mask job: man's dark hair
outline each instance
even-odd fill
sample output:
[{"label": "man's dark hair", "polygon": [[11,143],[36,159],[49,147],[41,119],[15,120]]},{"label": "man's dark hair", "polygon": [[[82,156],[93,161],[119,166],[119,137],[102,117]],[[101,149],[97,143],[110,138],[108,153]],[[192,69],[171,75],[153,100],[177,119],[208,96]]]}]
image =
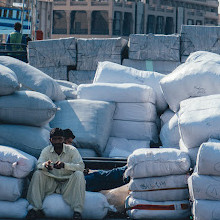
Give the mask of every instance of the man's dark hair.
[{"label": "man's dark hair", "polygon": [[71,130],[69,129],[64,129],[63,131],[64,135],[63,133],[64,138],[69,139],[67,138],[71,138],[74,139],[75,137],[75,136]]},{"label": "man's dark hair", "polygon": [[20,22],[16,22],[14,25],[14,28],[16,31],[20,31],[22,26]]},{"label": "man's dark hair", "polygon": [[62,129],[58,128],[53,128],[50,132],[50,138],[54,137],[55,136],[62,136],[62,138],[64,133]]}]

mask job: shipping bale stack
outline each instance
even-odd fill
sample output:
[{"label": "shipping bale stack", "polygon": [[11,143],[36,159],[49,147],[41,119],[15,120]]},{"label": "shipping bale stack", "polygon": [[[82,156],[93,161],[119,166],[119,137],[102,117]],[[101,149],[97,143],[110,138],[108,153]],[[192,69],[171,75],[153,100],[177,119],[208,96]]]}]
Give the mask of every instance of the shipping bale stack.
[{"label": "shipping bale stack", "polygon": [[220,141],[215,139],[207,141],[201,145],[198,153],[196,167],[195,171],[192,175],[188,180],[189,187],[190,197],[193,202],[193,206],[192,210],[193,216],[195,220],[215,219],[219,219],[220,197],[220,172],[219,168],[220,146]]},{"label": "shipping bale stack", "polygon": [[6,146],[1,145],[0,148],[0,207],[0,219],[11,218],[25,218],[27,213],[29,204],[27,200],[23,198],[24,194],[25,188],[28,182],[27,177],[35,168],[37,159],[32,156],[19,150]]},{"label": "shipping bale stack", "polygon": [[155,93],[151,87],[144,85],[129,83],[115,84],[117,83],[96,83],[94,84],[81,84],[78,88],[77,93],[78,99],[97,100],[106,101],[110,102],[114,102],[116,106],[113,117],[113,121],[111,131],[106,149],[102,156],[108,157],[110,156],[127,158],[135,149],[140,148],[149,148],[151,142],[158,143],[158,132],[157,128],[156,121],[157,114],[155,105],[156,101]]},{"label": "shipping bale stack", "polygon": [[190,54],[197,51],[205,51],[220,54],[220,46],[219,41],[220,31],[220,27],[216,26],[212,26],[210,27],[206,26],[194,25],[182,25],[181,28],[181,52],[180,50],[181,58],[181,62],[185,62],[185,61]]},{"label": "shipping bale stack", "polygon": [[76,70],[70,70],[69,73],[69,80],[77,84],[79,84],[92,83],[98,63],[99,62],[105,61],[109,61],[114,62],[120,64],[123,57],[124,50],[126,49],[127,45],[127,40],[124,39],[120,37],[118,38],[114,38],[106,39],[102,38],[100,39],[96,38],[90,39],[80,39],[82,38],[77,39],[77,63]]},{"label": "shipping bale stack", "polygon": [[[178,113],[179,117],[178,121],[180,134],[181,138],[180,145],[180,149],[184,150],[183,148],[188,149],[188,152],[192,160],[192,164],[195,165],[196,156],[196,152],[202,143],[208,141],[209,138],[215,138],[219,140],[220,136],[219,132],[220,128],[219,124],[220,120],[220,94],[205,96],[201,97],[193,98],[185,100],[180,103],[180,109]],[[195,148],[196,150],[189,150]]]},{"label": "shipping bale stack", "polygon": [[188,200],[189,196],[188,189],[187,180],[189,176],[190,160],[189,156],[185,153],[176,149],[138,149],[131,154],[128,159],[128,168],[125,173],[125,177],[130,176],[131,178],[129,185],[130,194],[127,198],[125,204],[127,212],[130,218],[139,219],[187,219],[190,215],[190,205]]},{"label": "shipping bale stack", "polygon": [[180,63],[180,36],[176,34],[177,35],[169,35],[139,34],[131,34],[129,38],[129,59],[123,60],[123,65],[146,71],[153,71],[158,72],[164,74],[168,74],[172,72]]},{"label": "shipping bale stack", "polygon": [[73,37],[69,38],[55,39],[48,40],[36,41],[29,41],[28,46],[28,58],[29,64],[39,69],[44,72],[48,75],[55,79],[60,79],[67,80],[67,66],[71,66],[75,67],[76,65],[76,39]]}]

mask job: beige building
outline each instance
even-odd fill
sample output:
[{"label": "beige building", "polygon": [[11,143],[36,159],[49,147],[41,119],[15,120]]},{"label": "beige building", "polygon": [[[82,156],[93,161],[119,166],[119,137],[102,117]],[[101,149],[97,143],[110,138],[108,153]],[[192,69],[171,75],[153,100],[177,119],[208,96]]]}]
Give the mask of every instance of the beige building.
[{"label": "beige building", "polygon": [[218,25],[218,0],[147,0],[137,1],[121,0],[54,0],[53,13],[52,38],[68,37],[70,36],[91,38],[89,37],[105,37],[128,36],[133,33],[142,34],[148,33],[165,34],[179,33],[182,24],[197,25]]}]

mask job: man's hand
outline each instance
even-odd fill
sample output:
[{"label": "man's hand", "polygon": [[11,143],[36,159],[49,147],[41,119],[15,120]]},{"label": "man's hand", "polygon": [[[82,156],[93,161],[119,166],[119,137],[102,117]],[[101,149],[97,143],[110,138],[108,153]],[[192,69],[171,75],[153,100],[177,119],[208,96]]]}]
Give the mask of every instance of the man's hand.
[{"label": "man's hand", "polygon": [[54,163],[53,167],[56,169],[59,169],[64,168],[64,163],[60,161],[56,161],[58,162]]},{"label": "man's hand", "polygon": [[51,160],[47,160],[49,161],[46,161],[44,166],[48,169],[46,170],[52,170],[53,169],[52,165],[52,161]]}]

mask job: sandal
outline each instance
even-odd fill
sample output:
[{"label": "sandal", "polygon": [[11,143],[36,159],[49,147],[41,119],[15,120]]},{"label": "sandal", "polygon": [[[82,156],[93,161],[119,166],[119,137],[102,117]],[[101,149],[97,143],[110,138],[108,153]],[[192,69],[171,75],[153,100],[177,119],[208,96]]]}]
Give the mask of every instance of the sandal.
[{"label": "sandal", "polygon": [[81,220],[82,218],[81,213],[77,212],[74,212],[73,218],[71,219],[76,220]]}]

